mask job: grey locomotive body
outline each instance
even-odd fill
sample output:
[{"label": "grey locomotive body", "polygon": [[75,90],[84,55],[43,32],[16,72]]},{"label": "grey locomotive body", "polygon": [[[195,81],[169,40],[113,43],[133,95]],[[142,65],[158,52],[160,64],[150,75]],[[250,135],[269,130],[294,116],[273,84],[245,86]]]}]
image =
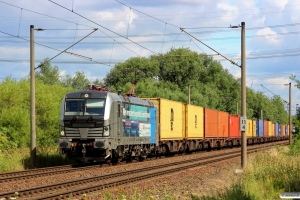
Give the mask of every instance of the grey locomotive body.
[{"label": "grey locomotive body", "polygon": [[143,158],[150,154],[156,154],[158,142],[157,133],[156,109],[153,103],[150,101],[131,96],[123,96],[93,87],[93,90],[86,90],[68,93],[62,101],[60,117],[60,133],[59,146],[61,154],[65,154],[70,158],[79,161],[111,161],[112,159],[119,160],[126,158]]}]

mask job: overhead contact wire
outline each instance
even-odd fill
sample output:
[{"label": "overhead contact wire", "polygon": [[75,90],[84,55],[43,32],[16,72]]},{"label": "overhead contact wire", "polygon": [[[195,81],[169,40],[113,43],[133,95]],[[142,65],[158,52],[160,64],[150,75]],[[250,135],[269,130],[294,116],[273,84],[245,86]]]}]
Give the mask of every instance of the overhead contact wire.
[{"label": "overhead contact wire", "polygon": [[[123,38],[128,40],[133,43],[151,52],[155,54],[157,54],[157,53],[145,47],[130,39],[123,36],[118,33],[107,28],[89,19],[75,12],[73,12],[74,14],[75,14],[95,24],[110,32],[111,32]],[[71,12],[72,11],[65,7],[57,3],[52,1],[53,0],[47,0]],[[133,51],[123,45],[121,46],[123,46],[132,52],[133,52]],[[108,36],[107,34],[103,32],[104,34]],[[139,56],[138,54],[134,52],[135,54]],[[113,38],[109,36],[109,37],[113,39]],[[119,41],[118,43],[120,44]]]},{"label": "overhead contact wire", "polygon": [[[111,54],[110,58],[109,65],[110,66],[112,56],[114,48],[114,45],[115,43],[113,43]],[[115,42],[115,40],[113,41]]]},{"label": "overhead contact wire", "polygon": [[[166,23],[168,22],[166,22],[162,20],[152,16],[143,12],[133,8],[132,9],[147,16],[157,20],[164,23]],[[122,2],[121,2],[117,0],[114,0],[121,4],[127,7],[131,7],[127,5]],[[173,24],[168,23],[169,25],[173,26],[177,28],[181,28],[180,27]]]},{"label": "overhead contact wire", "polygon": [[[65,52],[69,49],[77,44],[81,41],[86,38],[93,33],[99,29],[94,29],[94,31],[93,31],[84,37],[82,38],[78,41],[69,47],[62,51],[61,52],[50,59],[48,60],[50,61],[57,57],[58,56]],[[40,67],[40,64],[39,66],[34,69],[36,69]],[[91,57],[90,60],[92,60]]]},{"label": "overhead contact wire", "polygon": [[127,33],[127,37],[128,39],[128,34],[130,22],[130,19],[131,9],[130,7],[129,17],[128,24]]},{"label": "overhead contact wire", "polygon": [[21,9],[20,19],[19,23],[18,36],[19,37],[20,26],[22,17],[22,7]]},{"label": "overhead contact wire", "polygon": [[237,64],[237,63],[230,59],[229,59],[214,49],[207,45],[203,42],[200,40],[196,38],[192,35],[187,32],[182,28],[179,28],[187,34],[190,35],[190,36],[198,41],[210,49],[215,52],[219,55],[221,56],[233,64],[239,67],[241,67],[241,66]]},{"label": "overhead contact wire", "polygon": [[166,28],[167,23],[165,23],[165,27],[164,32],[162,44],[161,52],[161,54],[163,50],[164,40]]},{"label": "overhead contact wire", "polygon": [[[99,63],[97,64],[102,64],[104,63],[100,63],[96,61],[90,60],[91,59],[85,56],[69,52],[64,52],[72,55],[73,55],[73,56],[82,58],[87,60],[87,59],[91,61],[92,62]],[[17,36],[1,31],[0,32],[1,33],[11,36],[12,37],[18,38],[29,42],[30,42],[30,40]],[[35,42],[33,43],[50,49],[57,51],[62,51],[45,45],[44,45],[37,42]],[[105,63],[104,65],[106,65]]]},{"label": "overhead contact wire", "polygon": [[[17,6],[4,2],[0,0],[0,3],[2,3],[13,7],[22,9],[27,11],[30,12],[41,15],[55,19],[71,23],[76,24],[75,22],[70,21],[55,17],[41,13],[27,9]],[[93,29],[95,28],[87,25],[79,24],[79,25],[92,28]]]}]

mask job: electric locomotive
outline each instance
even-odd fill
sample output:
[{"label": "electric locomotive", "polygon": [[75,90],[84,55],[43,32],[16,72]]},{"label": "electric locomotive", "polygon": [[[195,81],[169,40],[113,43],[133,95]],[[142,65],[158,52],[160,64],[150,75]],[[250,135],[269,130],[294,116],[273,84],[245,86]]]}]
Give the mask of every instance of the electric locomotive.
[{"label": "electric locomotive", "polygon": [[113,160],[120,160],[126,158],[130,158],[141,159],[147,157],[148,154],[156,154],[158,143],[157,133],[156,110],[154,103],[149,100],[143,100],[131,94],[123,96],[118,91],[118,94],[109,92],[103,87],[99,87],[94,85],[90,85],[89,90],[85,90],[67,93],[62,101],[60,116],[60,126],[59,124],[60,134],[59,145],[60,153],[79,162],[105,161],[109,162]]}]

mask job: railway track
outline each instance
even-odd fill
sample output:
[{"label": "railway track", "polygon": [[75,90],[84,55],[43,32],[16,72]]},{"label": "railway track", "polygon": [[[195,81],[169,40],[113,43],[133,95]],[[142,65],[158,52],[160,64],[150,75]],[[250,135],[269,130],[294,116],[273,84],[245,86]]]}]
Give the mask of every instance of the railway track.
[{"label": "railway track", "polygon": [[[87,166],[80,166],[68,165],[53,167],[41,168],[39,169],[27,170],[12,172],[0,173],[0,184],[15,181],[26,180],[28,179],[41,177],[46,176],[57,175],[65,173],[80,171],[88,170],[99,167],[98,163],[97,165]],[[278,144],[285,143],[285,141],[281,141],[274,144]],[[209,152],[202,152],[208,154],[207,157],[211,157],[211,155],[209,155]],[[103,165],[101,166],[105,166],[107,165]],[[248,147],[249,148],[252,146]]]},{"label": "railway track", "polygon": [[[240,149],[237,149],[236,151],[224,153],[220,151],[220,155],[216,155],[212,158],[209,156],[182,161],[154,166],[113,173],[92,177],[74,180],[60,183],[32,188],[25,189],[17,191],[18,193],[18,199],[64,199],[81,196],[84,194],[90,193],[101,190],[107,188],[119,185],[163,175],[194,167],[196,167],[208,164],[217,162],[222,161],[240,156]],[[248,153],[252,153],[257,151],[259,149],[269,147],[274,147],[274,142],[269,144],[265,144],[262,148],[262,145],[252,146],[248,146]],[[10,199],[10,197],[15,196],[15,191],[0,194],[0,198]],[[288,144],[284,141],[275,143],[276,144]]]}]

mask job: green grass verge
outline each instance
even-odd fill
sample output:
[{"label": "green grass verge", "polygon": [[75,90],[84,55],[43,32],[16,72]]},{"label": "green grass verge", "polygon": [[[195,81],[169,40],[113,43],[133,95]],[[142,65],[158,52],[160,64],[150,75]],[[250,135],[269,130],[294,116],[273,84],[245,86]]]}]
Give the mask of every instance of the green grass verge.
[{"label": "green grass verge", "polygon": [[277,147],[276,149],[266,152],[261,152],[256,154],[253,159],[250,160],[240,180],[234,184],[223,193],[218,193],[212,196],[192,196],[191,198],[195,200],[215,200],[219,199],[234,200],[244,199],[249,200],[273,200],[280,199],[279,194],[283,192],[300,192],[300,138],[296,138],[295,143],[287,148]]},{"label": "green grass verge", "polygon": [[[33,167],[31,161],[29,148],[22,148],[24,149],[5,150],[1,150],[0,155],[0,172],[6,172],[23,170],[28,169],[32,169]],[[57,148],[58,147],[48,147],[46,148],[37,148],[36,159],[36,168],[48,167],[55,166],[70,164],[72,164],[72,161],[71,161],[67,158],[65,156],[59,155]]]}]

